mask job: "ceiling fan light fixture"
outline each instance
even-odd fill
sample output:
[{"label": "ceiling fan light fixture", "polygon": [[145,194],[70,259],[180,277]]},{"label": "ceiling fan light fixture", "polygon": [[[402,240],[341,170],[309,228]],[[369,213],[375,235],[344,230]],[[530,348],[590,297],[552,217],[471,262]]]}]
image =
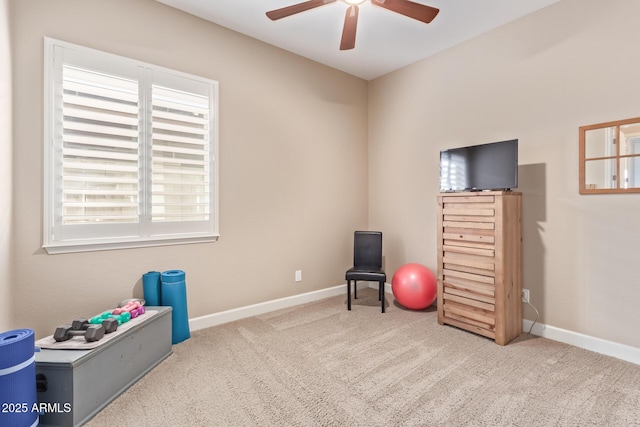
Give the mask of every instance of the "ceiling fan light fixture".
[{"label": "ceiling fan light fixture", "polygon": [[[371,4],[422,22],[427,24],[431,22],[439,12],[439,9],[409,0],[371,0]],[[346,12],[345,20],[340,48],[340,50],[348,50],[355,48],[355,38],[357,25],[359,6],[367,1],[365,0],[340,0],[349,6]],[[268,18],[275,21],[298,13],[317,8],[328,4],[337,2],[339,0],[307,0],[292,5],[266,12]]]}]

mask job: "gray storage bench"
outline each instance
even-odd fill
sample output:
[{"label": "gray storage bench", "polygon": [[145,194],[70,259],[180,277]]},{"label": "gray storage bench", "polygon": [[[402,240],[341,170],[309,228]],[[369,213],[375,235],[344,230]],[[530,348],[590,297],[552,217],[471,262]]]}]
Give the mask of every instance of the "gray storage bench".
[{"label": "gray storage bench", "polygon": [[37,396],[40,407],[45,409],[40,416],[40,426],[78,426],[84,424],[119,395],[172,353],[172,336],[171,307],[146,307],[147,311],[155,310],[155,314],[147,319],[140,317],[140,322],[96,348],[91,350],[60,350],[43,349],[36,353],[36,375],[39,383]]}]

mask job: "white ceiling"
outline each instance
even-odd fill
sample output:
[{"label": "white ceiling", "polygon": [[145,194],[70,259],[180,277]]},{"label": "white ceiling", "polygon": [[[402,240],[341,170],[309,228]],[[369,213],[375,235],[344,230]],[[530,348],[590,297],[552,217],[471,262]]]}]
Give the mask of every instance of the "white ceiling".
[{"label": "white ceiling", "polygon": [[268,11],[303,2],[305,0],[155,0],[167,5],[297,54],[367,80],[375,78],[415,62],[554,3],[560,0],[413,0],[440,9],[440,13],[429,25],[385,9],[374,6],[368,1],[360,5],[355,49],[340,52],[339,48],[347,5],[344,0],[329,4],[272,22],[264,13]]}]

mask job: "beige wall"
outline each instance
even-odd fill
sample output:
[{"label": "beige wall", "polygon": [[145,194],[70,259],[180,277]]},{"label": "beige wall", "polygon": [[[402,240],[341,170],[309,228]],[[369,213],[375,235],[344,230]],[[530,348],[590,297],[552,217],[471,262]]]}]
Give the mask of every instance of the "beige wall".
[{"label": "beige wall", "polygon": [[[531,290],[531,300],[541,313],[541,323],[640,348],[638,305],[640,298],[638,250],[640,243],[640,195],[578,195],[578,126],[640,116],[638,74],[640,59],[638,54],[640,3],[636,0],[616,0],[603,9],[600,0],[562,0],[557,4],[442,53],[371,82],[369,96],[370,173],[369,226],[385,231],[388,272],[407,262],[420,262],[436,268],[436,197],[438,190],[438,154],[444,148],[519,138],[520,187],[523,194],[524,287]],[[533,321],[535,313],[525,306],[525,317]]]},{"label": "beige wall", "polygon": [[[35,328],[38,337],[50,334],[57,324],[70,321],[74,316],[95,314],[129,296],[141,296],[141,275],[150,270],[184,269],[186,274],[190,318],[342,284],[351,259],[353,230],[367,225],[367,82],[318,64],[196,18],[150,0],[23,0],[11,2],[15,75],[15,148],[15,284],[14,289],[15,326]],[[42,171],[43,39],[44,35],[217,80],[220,84],[220,241],[214,243],[48,256],[42,249]],[[294,270],[303,269],[303,282],[294,283]]]},{"label": "beige wall", "polygon": [[11,299],[12,271],[11,228],[12,206],[12,115],[11,106],[11,66],[8,0],[0,0],[0,332],[12,329],[11,320],[12,309]]},{"label": "beige wall", "polygon": [[[638,323],[640,225],[637,220],[640,195],[586,196],[578,195],[577,130],[581,125],[640,116],[637,44],[640,28],[633,20],[640,12],[638,0],[616,0],[603,11],[597,0],[564,0],[546,9],[416,64],[368,83],[197,19],[150,0],[56,0],[11,1],[14,84],[13,176],[1,164],[2,183],[13,181],[14,267],[11,281],[9,243],[0,241],[0,264],[8,265],[0,277],[1,297],[13,290],[13,327],[33,327],[39,336],[50,334],[52,327],[73,317],[97,312],[126,296],[141,295],[140,275],[146,271],[179,268],[186,270],[190,318],[340,284],[351,259],[351,232],[357,228],[381,229],[385,234],[385,265],[389,276],[405,262],[420,262],[435,269],[438,154],[441,148],[520,138],[520,189],[524,195],[524,283],[541,315],[541,323],[638,347],[640,339],[634,328]],[[215,79],[220,82],[221,240],[214,244],[192,245],[50,256],[40,249],[42,238],[42,119],[43,41],[45,35]],[[0,158],[11,158],[10,130],[0,133]],[[8,66],[7,34],[0,34],[0,66]],[[10,213],[10,187],[0,187],[0,197]],[[295,285],[292,272],[302,268],[304,281]],[[3,120],[10,116],[9,103],[2,100]],[[8,230],[9,218],[1,216],[0,229]],[[525,306],[525,316],[533,321],[533,312]],[[9,305],[3,297],[0,309]]]}]

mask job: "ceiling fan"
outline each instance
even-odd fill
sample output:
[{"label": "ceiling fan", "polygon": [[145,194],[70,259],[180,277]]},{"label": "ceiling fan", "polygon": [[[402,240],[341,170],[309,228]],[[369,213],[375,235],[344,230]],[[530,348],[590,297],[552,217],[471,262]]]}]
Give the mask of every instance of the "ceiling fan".
[{"label": "ceiling fan", "polygon": [[[369,0],[374,5],[426,23],[430,23],[435,18],[439,11],[439,9],[407,0]],[[367,0],[341,0],[349,5],[346,13],[340,47],[340,50],[348,50],[355,48],[356,29],[359,9],[358,6]],[[272,20],[277,20],[283,18],[324,5],[336,2],[338,0],[311,0],[267,12],[266,15]]]}]

